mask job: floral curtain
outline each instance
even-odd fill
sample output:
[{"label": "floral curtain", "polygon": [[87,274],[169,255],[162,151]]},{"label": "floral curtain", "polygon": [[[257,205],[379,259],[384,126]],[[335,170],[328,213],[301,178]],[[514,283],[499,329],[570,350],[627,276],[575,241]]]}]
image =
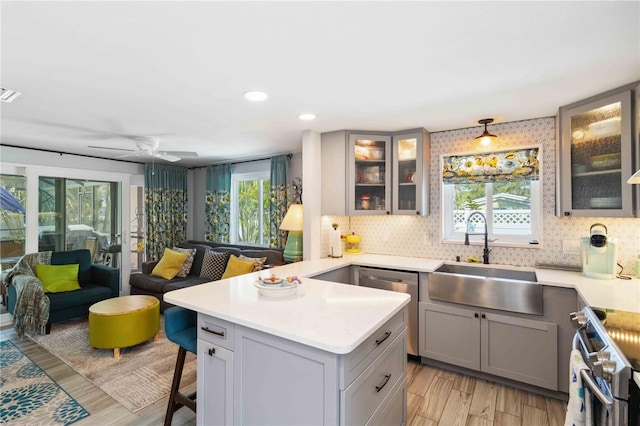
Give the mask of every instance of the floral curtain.
[{"label": "floral curtain", "polygon": [[508,181],[518,179],[539,180],[539,148],[526,148],[528,149],[513,150],[482,154],[474,154],[444,157],[444,164],[442,176],[444,183],[453,184],[478,183],[484,183],[498,181]]},{"label": "floral curtain", "polygon": [[289,180],[289,165],[290,155],[280,155],[271,158],[270,187],[270,223],[269,227],[270,231],[270,247],[280,249],[284,248],[286,243],[287,231],[280,230],[279,227],[287,212],[290,202],[288,195],[290,183]]},{"label": "floral curtain", "polygon": [[145,204],[147,233],[146,238],[146,254],[148,260],[158,260],[163,254],[165,247],[171,247],[186,240],[187,216],[187,169],[179,166],[145,164]]},{"label": "floral curtain", "polygon": [[230,196],[231,184],[231,164],[222,164],[218,165],[207,166],[206,173],[205,226],[205,240],[216,242],[230,242],[230,216],[231,200]]}]

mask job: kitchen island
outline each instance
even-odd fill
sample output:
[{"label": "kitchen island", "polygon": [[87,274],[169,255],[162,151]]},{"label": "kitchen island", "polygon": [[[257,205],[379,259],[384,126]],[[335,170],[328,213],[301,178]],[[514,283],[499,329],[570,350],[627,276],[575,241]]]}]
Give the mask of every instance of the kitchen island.
[{"label": "kitchen island", "polygon": [[259,276],[258,272],[170,292],[165,295],[165,301],[198,312],[198,424],[364,424],[368,422],[382,424],[402,424],[406,419],[406,306],[411,298],[406,294],[328,282],[304,277],[333,268],[338,262],[311,261],[282,266],[267,271],[281,277],[296,275],[302,279],[296,295],[284,298],[267,298],[260,295],[254,285]]}]

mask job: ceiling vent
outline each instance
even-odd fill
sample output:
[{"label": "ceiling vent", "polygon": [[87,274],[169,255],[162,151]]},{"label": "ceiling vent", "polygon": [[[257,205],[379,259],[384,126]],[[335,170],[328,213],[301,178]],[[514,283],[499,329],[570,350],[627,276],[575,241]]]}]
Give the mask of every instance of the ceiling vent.
[{"label": "ceiling vent", "polygon": [[21,95],[21,92],[19,92],[4,88],[1,88],[1,93],[0,100],[3,102],[11,102],[19,96]]}]

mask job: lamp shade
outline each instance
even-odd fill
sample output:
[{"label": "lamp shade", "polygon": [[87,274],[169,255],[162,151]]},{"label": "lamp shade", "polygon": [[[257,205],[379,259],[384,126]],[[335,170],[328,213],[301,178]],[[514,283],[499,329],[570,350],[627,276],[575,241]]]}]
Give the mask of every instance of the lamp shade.
[{"label": "lamp shade", "polygon": [[295,231],[303,231],[303,208],[302,204],[292,204],[286,214],[280,226],[280,230]]},{"label": "lamp shade", "polygon": [[634,173],[628,180],[627,183],[630,184],[640,184],[640,169]]},{"label": "lamp shade", "polygon": [[481,147],[488,148],[492,146],[497,140],[497,136],[492,134],[488,132],[487,125],[495,121],[491,118],[486,118],[488,119],[483,119],[479,120],[479,124],[484,124],[484,132],[479,136],[474,139],[479,143]]}]

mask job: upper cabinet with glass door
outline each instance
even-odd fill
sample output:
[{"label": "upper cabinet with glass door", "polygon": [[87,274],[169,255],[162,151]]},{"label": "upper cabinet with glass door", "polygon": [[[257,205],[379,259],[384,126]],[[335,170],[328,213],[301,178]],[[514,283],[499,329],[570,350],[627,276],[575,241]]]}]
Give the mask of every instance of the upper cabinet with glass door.
[{"label": "upper cabinet with glass door", "polygon": [[350,133],[347,151],[348,168],[347,207],[349,215],[371,215],[390,214],[391,208],[391,135],[359,134]]},{"label": "upper cabinet with glass door", "polygon": [[428,167],[430,155],[429,135],[424,128],[400,134],[393,134],[393,186],[392,195],[393,203],[392,210],[393,214],[407,214],[428,215],[428,196],[429,178]]},{"label": "upper cabinet with glass door", "polygon": [[633,131],[634,103],[633,91],[637,82],[559,109],[559,158],[560,162],[558,215],[562,216],[607,217],[633,217],[633,186],[625,183],[637,165],[637,160],[633,157],[638,151]]}]

